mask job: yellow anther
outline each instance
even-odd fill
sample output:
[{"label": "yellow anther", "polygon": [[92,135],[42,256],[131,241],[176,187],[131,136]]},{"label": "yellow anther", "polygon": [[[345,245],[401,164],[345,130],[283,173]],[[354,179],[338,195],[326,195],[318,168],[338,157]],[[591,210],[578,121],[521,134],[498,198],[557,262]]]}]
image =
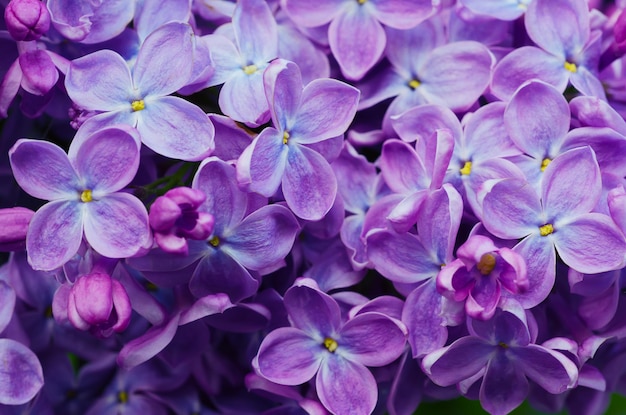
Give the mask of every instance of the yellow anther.
[{"label": "yellow anther", "polygon": [[127,392],[123,391],[120,391],[117,396],[118,400],[119,403],[126,404],[128,401],[128,396]]},{"label": "yellow anther", "polygon": [[507,349],[509,347],[506,343],[502,342],[498,342],[500,343],[498,345],[502,348]]},{"label": "yellow anther", "polygon": [[216,235],[209,240],[209,245],[210,243],[213,247],[217,247],[220,243],[220,240],[218,236]]},{"label": "yellow anther", "polygon": [[464,164],[464,165],[460,170],[461,175],[470,175],[472,166],[472,162],[470,161],[466,161]]},{"label": "yellow anther", "polygon": [[356,1],[360,4],[362,4],[366,3],[367,0],[358,0]]},{"label": "yellow anther", "polygon": [[290,135],[286,130],[283,134],[283,138],[282,143],[286,145],[287,144],[290,137]]},{"label": "yellow anther", "polygon": [[408,84],[410,88],[415,89],[416,89],[421,85],[420,81],[416,80],[417,79],[412,79]]},{"label": "yellow anther", "polygon": [[44,312],[44,316],[47,318],[52,318],[53,316],[53,311],[52,306],[48,306],[45,310]]},{"label": "yellow anther", "polygon": [[564,68],[568,71],[572,73],[576,73],[577,72],[577,68],[576,64],[566,61],[564,64]]},{"label": "yellow anther", "polygon": [[326,339],[325,337],[323,344],[326,349],[330,352],[332,353],[335,352],[338,347],[338,343],[333,339],[329,337],[327,337]]},{"label": "yellow anther", "polygon": [[93,199],[92,195],[92,191],[89,189],[87,189],[83,191],[80,196],[80,200],[85,203],[91,202]]},{"label": "yellow anther", "polygon": [[492,254],[488,253],[483,255],[477,265],[477,268],[482,275],[489,275],[493,270],[496,264],[496,258]]},{"label": "yellow anther", "polygon": [[551,162],[552,160],[548,158],[545,158],[544,160],[543,158],[540,169],[543,173],[547,167]]},{"label": "yellow anther", "polygon": [[243,68],[244,73],[248,75],[251,75],[255,73],[258,69],[256,65],[252,64],[244,67]]},{"label": "yellow anther", "polygon": [[131,102],[131,109],[135,112],[140,111],[145,109],[145,104],[144,100],[136,100]]},{"label": "yellow anther", "polygon": [[548,223],[540,227],[539,226],[540,235],[542,236],[546,236],[552,234],[554,231],[553,225]]}]

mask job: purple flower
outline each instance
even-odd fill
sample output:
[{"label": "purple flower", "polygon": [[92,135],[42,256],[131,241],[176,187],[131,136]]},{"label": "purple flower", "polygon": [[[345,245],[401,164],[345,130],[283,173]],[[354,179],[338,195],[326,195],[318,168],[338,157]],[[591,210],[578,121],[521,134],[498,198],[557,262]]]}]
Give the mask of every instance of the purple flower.
[{"label": "purple flower", "polygon": [[9,405],[18,405],[26,403],[36,396],[43,385],[43,371],[40,363],[36,355],[29,349],[21,343],[11,339],[0,339],[0,362],[2,362],[2,370],[0,370],[0,404]]},{"label": "purple flower", "polygon": [[482,378],[479,395],[481,404],[491,415],[505,415],[521,404],[526,397],[529,389],[528,378],[552,394],[561,393],[574,386],[578,376],[577,366],[565,356],[548,348],[534,344],[526,323],[511,312],[501,311],[490,320],[483,322],[475,320],[468,320],[469,336],[463,337],[446,347],[433,352],[424,357],[422,366],[427,375],[436,383],[442,386],[462,384],[461,390],[465,390]]},{"label": "purple flower", "polygon": [[339,306],[333,298],[315,288],[311,280],[301,279],[285,294],[284,301],[293,327],[285,327],[272,331],[262,342],[254,364],[258,373],[272,382],[284,385],[297,385],[306,382],[316,375],[316,389],[321,402],[331,413],[344,414],[371,414],[377,401],[377,386],[374,377],[365,366],[382,366],[390,363],[402,354],[406,340],[406,330],[400,322],[378,312],[364,312],[343,323]]},{"label": "purple flower", "polygon": [[39,0],[12,0],[6,7],[4,14],[4,18],[9,32],[14,39],[18,41],[28,41],[37,40],[49,30],[51,21],[49,12],[45,4]]},{"label": "purple flower", "polygon": [[28,226],[34,214],[30,209],[19,207],[12,208],[0,209],[0,226],[3,230],[0,236],[0,251],[13,251],[24,250],[26,245],[25,245]]},{"label": "purple flower", "polygon": [[49,142],[21,138],[12,148],[9,153],[12,170],[19,185],[32,196],[51,201],[37,211],[31,221],[26,240],[29,262],[36,270],[52,270],[64,264],[76,254],[83,238],[100,254],[113,258],[124,258],[134,255],[142,248],[150,245],[151,239],[146,209],[137,198],[129,194],[120,192],[133,178],[139,165],[139,141],[135,129],[111,127],[102,130],[86,138],[79,145],[74,140],[67,156],[59,147]]},{"label": "purple flower", "polygon": [[267,197],[274,196],[280,185],[287,204],[298,217],[308,220],[319,220],[330,210],[336,197],[337,183],[333,171],[323,156],[308,146],[339,136],[344,133],[355,114],[359,93],[357,89],[333,79],[317,79],[303,88],[300,71],[296,64],[281,59],[273,61],[266,70],[264,76],[265,92],[269,103],[274,126],[263,130],[238,161],[237,167],[240,183],[248,185],[249,189]]}]

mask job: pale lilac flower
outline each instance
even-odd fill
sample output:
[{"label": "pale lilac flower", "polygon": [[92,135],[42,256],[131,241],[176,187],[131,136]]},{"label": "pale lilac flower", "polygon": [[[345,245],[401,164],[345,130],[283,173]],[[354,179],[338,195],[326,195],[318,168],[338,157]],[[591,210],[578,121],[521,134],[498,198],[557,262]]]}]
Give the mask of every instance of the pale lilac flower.
[{"label": "pale lilac flower", "polygon": [[52,270],[61,266],[76,254],[84,236],[86,240],[96,251],[105,256],[115,258],[130,257],[151,243],[147,212],[142,203],[132,195],[120,192],[133,178],[139,165],[139,139],[135,129],[111,127],[102,130],[86,138],[81,145],[71,145],[69,157],[58,147],[50,142],[26,139],[19,140],[8,153],[16,181],[28,193],[35,197],[51,201],[36,212],[31,221],[26,240],[29,262],[36,270]]}]

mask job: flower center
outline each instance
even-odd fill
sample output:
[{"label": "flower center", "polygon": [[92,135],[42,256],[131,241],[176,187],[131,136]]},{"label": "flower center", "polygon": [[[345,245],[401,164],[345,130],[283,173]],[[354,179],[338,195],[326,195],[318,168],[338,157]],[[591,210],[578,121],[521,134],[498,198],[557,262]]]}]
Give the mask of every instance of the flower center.
[{"label": "flower center", "polygon": [[282,139],[283,144],[287,144],[290,137],[290,134],[286,131],[284,131],[283,136],[283,141]]},{"label": "flower center", "polygon": [[366,3],[367,0],[357,0],[357,2],[361,5],[365,3]]},{"label": "flower center", "polygon": [[248,75],[251,75],[255,73],[258,69],[256,65],[252,64],[244,67],[243,68],[244,73]]},{"label": "flower center", "polygon": [[133,112],[135,112],[140,111],[145,109],[145,104],[144,100],[140,99],[142,100],[136,100],[131,102],[131,108]]},{"label": "flower center", "polygon": [[117,396],[118,400],[119,403],[126,404],[128,401],[128,396],[127,392],[123,391],[120,391]]},{"label": "flower center", "polygon": [[552,160],[548,158],[545,158],[544,160],[543,158],[540,169],[543,173],[547,167],[551,162]]},{"label": "flower center", "polygon": [[564,64],[564,68],[568,71],[572,73],[576,73],[577,71],[577,67],[575,63],[573,63],[566,61]]},{"label": "flower center", "polygon": [[542,236],[546,236],[552,234],[554,231],[553,225],[548,223],[540,227],[539,226],[540,235]]},{"label": "flower center", "polygon": [[493,270],[496,264],[496,258],[492,254],[488,253],[483,255],[477,265],[477,268],[482,275],[489,275]]},{"label": "flower center", "polygon": [[461,175],[470,175],[472,166],[472,162],[470,161],[466,161],[464,164],[464,165],[460,170]]},{"label": "flower center", "polygon": [[220,240],[218,236],[216,235],[215,235],[208,241],[210,245],[214,246],[212,247],[216,247],[220,244]]},{"label": "flower center", "polygon": [[89,189],[85,189],[80,195],[80,200],[85,203],[91,202],[93,199],[92,192],[93,191]]},{"label": "flower center", "polygon": [[408,84],[408,86],[414,90],[418,88],[421,84],[417,79],[412,79]]},{"label": "flower center", "polygon": [[333,339],[329,337],[326,337],[323,342],[324,347],[330,352],[332,353],[335,352],[338,347],[338,343]]},{"label": "flower center", "polygon": [[508,349],[509,346],[505,343],[503,342],[499,342],[498,346],[499,346],[504,349]]}]

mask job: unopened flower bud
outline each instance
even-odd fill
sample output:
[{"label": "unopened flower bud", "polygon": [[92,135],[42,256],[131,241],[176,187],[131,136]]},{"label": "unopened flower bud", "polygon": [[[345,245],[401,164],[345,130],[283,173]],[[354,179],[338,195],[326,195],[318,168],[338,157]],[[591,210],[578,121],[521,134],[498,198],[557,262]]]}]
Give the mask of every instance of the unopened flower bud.
[{"label": "unopened flower bud", "polygon": [[0,209],[0,251],[5,252],[25,250],[25,244],[28,227],[34,212],[29,209],[21,207]]},{"label": "unopened flower bud", "polygon": [[169,191],[155,201],[151,207],[149,215],[150,224],[154,231],[154,239],[160,248],[167,252],[182,254],[187,254],[188,250],[187,239],[205,240],[213,233],[214,221],[213,216],[206,212],[201,212],[197,210],[204,201],[205,196],[200,190],[183,187],[178,187]]},{"label": "unopened flower bud", "polygon": [[17,41],[28,41],[37,40],[49,30],[51,20],[49,12],[45,4],[39,0],[12,0],[6,7],[4,16],[7,28],[11,36]]}]

